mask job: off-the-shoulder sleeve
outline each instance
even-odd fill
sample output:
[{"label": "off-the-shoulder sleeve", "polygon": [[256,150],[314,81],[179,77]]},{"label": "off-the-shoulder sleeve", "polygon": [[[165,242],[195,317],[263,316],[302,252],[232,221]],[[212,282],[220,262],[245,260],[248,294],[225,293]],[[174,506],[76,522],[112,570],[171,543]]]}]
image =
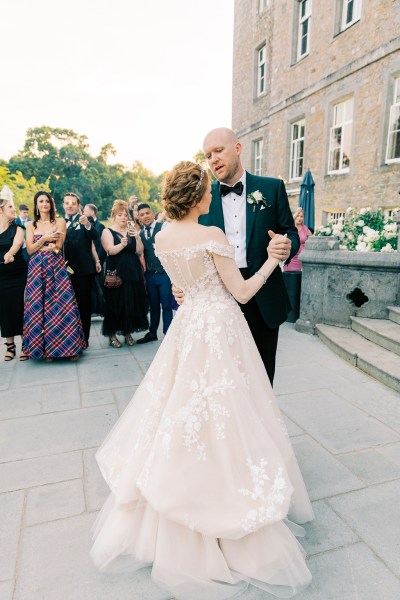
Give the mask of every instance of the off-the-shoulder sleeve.
[{"label": "off-the-shoulder sleeve", "polygon": [[207,246],[207,250],[211,253],[230,258],[235,259],[235,251],[233,245],[222,244],[219,242],[211,240],[213,241],[208,242]]}]

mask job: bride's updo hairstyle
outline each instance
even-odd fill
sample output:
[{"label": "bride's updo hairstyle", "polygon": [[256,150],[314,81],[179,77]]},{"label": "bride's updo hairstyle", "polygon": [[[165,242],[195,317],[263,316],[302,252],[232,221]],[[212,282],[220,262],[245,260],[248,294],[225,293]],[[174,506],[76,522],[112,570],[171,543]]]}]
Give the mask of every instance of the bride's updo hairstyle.
[{"label": "bride's updo hairstyle", "polygon": [[163,182],[161,198],[168,218],[172,220],[179,220],[186,216],[192,207],[199,203],[205,192],[209,183],[209,179],[206,171],[201,165],[188,161],[181,161],[166,175]]},{"label": "bride's updo hairstyle", "polygon": [[121,212],[125,211],[129,219],[129,213],[128,206],[127,202],[123,200],[118,199],[114,201],[111,211],[111,219],[115,219],[115,216]]}]

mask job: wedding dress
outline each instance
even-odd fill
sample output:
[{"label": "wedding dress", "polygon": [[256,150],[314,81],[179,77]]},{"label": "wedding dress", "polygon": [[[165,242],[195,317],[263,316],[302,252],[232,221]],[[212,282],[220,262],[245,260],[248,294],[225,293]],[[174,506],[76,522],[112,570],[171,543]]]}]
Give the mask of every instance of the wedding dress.
[{"label": "wedding dress", "polygon": [[184,290],[185,297],[149,369],[132,400],[96,455],[100,469],[112,492],[96,520],[91,556],[100,570],[125,559],[124,567],[135,569],[152,564],[152,578],[179,600],[221,600],[239,595],[250,583],[281,598],[291,597],[310,583],[311,575],[305,563],[304,552],[293,534],[300,535],[305,531],[298,524],[313,519],[311,504],[266,372],[242,312],[222,280],[230,287],[229,274],[234,258],[234,247],[211,241],[180,250],[156,252],[172,281]]}]

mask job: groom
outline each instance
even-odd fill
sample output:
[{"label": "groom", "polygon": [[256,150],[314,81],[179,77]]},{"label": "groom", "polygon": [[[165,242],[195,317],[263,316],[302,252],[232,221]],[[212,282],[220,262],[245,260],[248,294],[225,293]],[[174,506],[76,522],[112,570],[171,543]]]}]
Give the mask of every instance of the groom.
[{"label": "groom", "polygon": [[[218,181],[212,184],[212,200],[208,214],[201,217],[199,222],[205,225],[219,226],[225,233],[229,241],[235,247],[235,260],[245,280],[250,277],[261,267],[268,256],[286,261],[296,254],[300,244],[297,229],[294,224],[283,181],[279,179],[251,175],[244,170],[241,161],[242,146],[232,130],[225,128],[217,128],[208,133],[204,139],[203,150],[209,166]],[[290,308],[290,304],[280,268],[276,268],[260,291],[245,305],[240,305],[251,331],[272,385],[274,377],[279,325],[286,320]],[[279,242],[273,237],[274,233],[286,234],[287,238]]]}]

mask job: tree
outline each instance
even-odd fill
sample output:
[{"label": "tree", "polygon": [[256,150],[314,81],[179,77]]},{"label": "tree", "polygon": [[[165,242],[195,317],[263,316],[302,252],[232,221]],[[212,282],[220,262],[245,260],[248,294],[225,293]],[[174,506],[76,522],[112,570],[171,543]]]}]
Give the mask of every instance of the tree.
[{"label": "tree", "polygon": [[11,173],[7,167],[3,165],[0,165],[0,190],[4,185],[8,185],[14,195],[13,200],[17,209],[20,204],[25,204],[29,207],[31,216],[33,216],[33,199],[35,194],[39,191],[50,191],[48,183],[38,183],[34,177],[32,177],[28,180],[24,178],[21,172]]}]

